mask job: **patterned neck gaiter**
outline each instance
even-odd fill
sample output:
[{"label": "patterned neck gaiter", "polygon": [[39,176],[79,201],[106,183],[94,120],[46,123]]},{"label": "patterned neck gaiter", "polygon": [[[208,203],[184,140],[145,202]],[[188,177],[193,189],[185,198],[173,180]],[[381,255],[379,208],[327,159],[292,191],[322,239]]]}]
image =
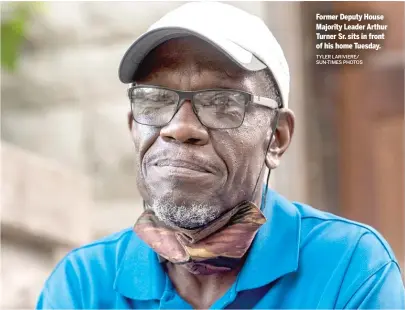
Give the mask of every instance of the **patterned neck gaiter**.
[{"label": "patterned neck gaiter", "polygon": [[161,257],[175,264],[182,264],[190,273],[206,275],[229,271],[237,267],[248,250],[258,230],[266,221],[266,219],[258,207],[252,202],[245,201],[221,216],[204,227],[193,229],[174,228],[166,225],[157,218],[152,210],[146,210],[140,217],[134,226],[134,230],[138,236],[156,252]]}]

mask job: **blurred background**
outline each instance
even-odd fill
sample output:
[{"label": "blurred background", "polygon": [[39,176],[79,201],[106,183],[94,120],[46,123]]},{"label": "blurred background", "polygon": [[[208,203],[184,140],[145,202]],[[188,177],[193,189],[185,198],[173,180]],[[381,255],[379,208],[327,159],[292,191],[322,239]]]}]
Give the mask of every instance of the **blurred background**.
[{"label": "blurred background", "polygon": [[[133,159],[133,147],[127,127],[126,117],[129,106],[126,96],[126,86],[119,82],[117,72],[120,60],[129,45],[153,22],[182,2],[75,2],[13,3],[1,2],[1,9],[1,208],[1,236],[2,308],[33,308],[43,283],[58,261],[71,249],[98,238],[133,225],[142,209],[140,196],[137,192]],[[400,263],[404,266],[405,223],[404,198],[404,3],[374,2],[229,2],[263,18],[284,48],[290,67],[292,82],[290,101],[297,118],[297,125],[293,142],[280,167],[272,175],[271,186],[291,200],[296,200],[371,225],[380,231],[392,246]],[[363,54],[363,66],[315,66],[315,13],[350,12],[384,14],[388,29],[383,51]]]}]

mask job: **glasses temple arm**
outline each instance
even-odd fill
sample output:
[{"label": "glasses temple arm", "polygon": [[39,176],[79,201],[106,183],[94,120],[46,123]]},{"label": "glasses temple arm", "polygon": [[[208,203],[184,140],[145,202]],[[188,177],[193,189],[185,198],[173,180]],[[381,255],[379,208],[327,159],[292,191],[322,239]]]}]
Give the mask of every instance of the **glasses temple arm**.
[{"label": "glasses temple arm", "polygon": [[282,106],[278,104],[275,100],[268,98],[257,96],[252,96],[252,103],[260,105],[273,109],[281,108]]}]

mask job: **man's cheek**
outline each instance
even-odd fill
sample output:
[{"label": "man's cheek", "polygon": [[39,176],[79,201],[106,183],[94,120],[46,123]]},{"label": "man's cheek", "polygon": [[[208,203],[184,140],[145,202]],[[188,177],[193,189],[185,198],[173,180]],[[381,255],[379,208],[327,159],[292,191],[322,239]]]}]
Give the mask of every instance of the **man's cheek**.
[{"label": "man's cheek", "polygon": [[151,126],[136,124],[136,126],[134,126],[133,133],[132,133],[134,138],[135,144],[135,151],[143,156],[146,152],[151,146],[155,142],[159,135],[159,129]]}]

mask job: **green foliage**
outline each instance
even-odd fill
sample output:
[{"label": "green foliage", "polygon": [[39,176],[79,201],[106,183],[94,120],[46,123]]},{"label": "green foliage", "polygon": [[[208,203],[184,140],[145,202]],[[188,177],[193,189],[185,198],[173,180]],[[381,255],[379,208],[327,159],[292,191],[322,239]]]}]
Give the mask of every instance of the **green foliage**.
[{"label": "green foliage", "polygon": [[1,5],[5,7],[4,11],[7,11],[7,17],[2,14],[1,29],[1,67],[9,71],[14,71],[18,65],[19,54],[27,32],[27,28],[30,18],[42,7],[42,3],[36,2],[14,2]]}]

